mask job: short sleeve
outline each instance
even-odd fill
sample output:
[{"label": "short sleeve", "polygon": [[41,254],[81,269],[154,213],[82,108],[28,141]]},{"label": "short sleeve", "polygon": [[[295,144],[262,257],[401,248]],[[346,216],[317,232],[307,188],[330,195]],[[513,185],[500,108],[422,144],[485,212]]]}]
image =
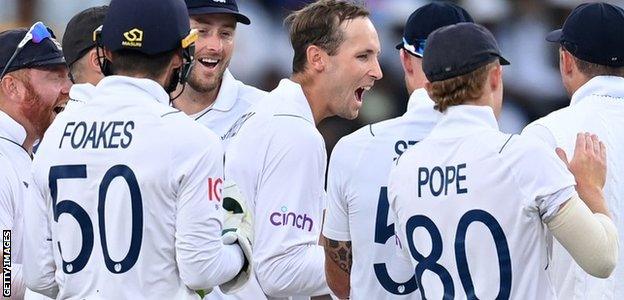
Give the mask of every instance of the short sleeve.
[{"label": "short sleeve", "polygon": [[330,239],[340,241],[351,241],[349,223],[349,196],[347,191],[349,176],[353,162],[348,161],[348,157],[354,157],[354,155],[349,156],[344,152],[348,152],[347,145],[343,142],[339,142],[334,148],[330,160],[328,172],[327,197],[327,204],[325,216],[325,222],[323,228],[323,235]]},{"label": "short sleeve", "polygon": [[527,205],[537,207],[542,220],[546,222],[558,211],[560,205],[576,194],[574,187],[575,183],[573,175],[569,172],[566,166],[556,154],[554,150],[549,148],[537,141],[526,138],[520,137],[508,155],[516,156],[514,167],[511,169],[514,173],[515,177],[518,181],[518,185],[520,189],[530,201]]}]

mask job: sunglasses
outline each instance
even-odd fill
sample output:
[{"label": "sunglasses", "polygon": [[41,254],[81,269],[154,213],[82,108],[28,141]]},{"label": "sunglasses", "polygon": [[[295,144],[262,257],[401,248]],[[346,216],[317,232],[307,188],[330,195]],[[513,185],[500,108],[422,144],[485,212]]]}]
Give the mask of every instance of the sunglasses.
[{"label": "sunglasses", "polygon": [[4,68],[0,76],[0,80],[4,77],[11,65],[14,60],[28,42],[31,41],[36,44],[40,43],[47,38],[52,38],[51,34],[47,27],[41,22],[37,22],[32,25],[22,40],[18,44],[16,49]]},{"label": "sunglasses", "polygon": [[406,39],[404,37],[403,40],[403,47],[408,53],[417,57],[422,58],[423,56],[424,51],[426,43],[426,39],[418,39],[416,40],[414,45],[408,43]]}]

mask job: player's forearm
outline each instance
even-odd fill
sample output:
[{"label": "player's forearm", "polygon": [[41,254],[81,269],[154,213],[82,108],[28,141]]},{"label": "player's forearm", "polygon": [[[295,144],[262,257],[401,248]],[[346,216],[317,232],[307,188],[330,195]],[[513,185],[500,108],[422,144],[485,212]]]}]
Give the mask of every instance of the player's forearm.
[{"label": "player's forearm", "polygon": [[595,277],[604,278],[608,277],[613,271],[616,265],[618,258],[618,235],[617,230],[611,219],[604,215],[599,213],[593,214],[588,208],[579,198],[575,196],[566,202],[559,212],[547,223],[548,227],[555,237],[566,249],[583,270]]},{"label": "player's forearm", "polygon": [[342,299],[349,298],[350,292],[350,275],[352,263],[352,250],[351,241],[337,241],[323,237],[321,238],[325,251],[325,270],[328,284],[333,293],[338,297]]},{"label": "player's forearm", "polygon": [[12,275],[11,282],[11,295],[10,299],[23,299],[25,293],[25,289],[26,289],[23,277],[23,266],[20,264],[12,264],[11,277]]},{"label": "player's forearm", "polygon": [[578,194],[581,199],[593,213],[599,213],[611,217],[611,215],[606,204],[603,193],[602,188],[598,187],[584,186],[577,184],[576,189]]},{"label": "player's forearm", "polygon": [[[24,203],[24,210],[30,214],[25,218],[24,226],[23,255],[24,259],[22,263],[23,273],[23,277],[26,287],[33,291],[55,299],[59,291],[59,287],[55,280],[56,265],[54,259],[52,240],[47,216],[45,202],[40,198],[34,197]],[[39,195],[34,193],[32,195]]]},{"label": "player's forearm", "polygon": [[320,245],[309,245],[302,245],[288,248],[288,252],[268,258],[264,260],[258,260],[255,268],[257,278],[265,294],[272,297],[286,297],[296,295],[317,296],[331,293],[325,279],[324,264],[324,250]]},{"label": "player's forearm", "polygon": [[208,289],[228,281],[236,276],[240,272],[244,262],[244,257],[241,249],[237,244],[227,245],[223,245],[218,240],[211,248],[211,250],[204,249],[200,251],[178,250],[178,262],[180,275],[184,283],[191,289],[195,290]]},{"label": "player's forearm", "polygon": [[24,285],[24,291],[22,291],[22,295],[25,291],[25,287],[37,293],[42,294],[48,297],[55,299],[58,295],[59,289],[58,285],[55,280],[54,273],[44,272],[46,268],[42,268],[37,271],[38,266],[33,264],[29,263],[27,268],[27,265],[22,265],[23,271],[22,273]]}]

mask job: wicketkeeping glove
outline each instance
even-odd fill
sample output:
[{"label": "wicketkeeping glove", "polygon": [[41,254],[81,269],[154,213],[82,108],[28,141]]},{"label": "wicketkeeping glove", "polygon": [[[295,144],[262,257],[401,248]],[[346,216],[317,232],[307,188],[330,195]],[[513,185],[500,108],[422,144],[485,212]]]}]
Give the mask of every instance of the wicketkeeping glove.
[{"label": "wicketkeeping glove", "polygon": [[223,188],[222,192],[223,200],[222,204],[225,211],[222,239],[223,243],[227,245],[237,243],[241,248],[246,260],[241,271],[231,280],[220,285],[221,291],[227,294],[234,293],[243,287],[250,278],[253,268],[252,259],[253,225],[253,213],[247,208],[246,203],[237,185],[233,181],[227,180],[223,184]]}]

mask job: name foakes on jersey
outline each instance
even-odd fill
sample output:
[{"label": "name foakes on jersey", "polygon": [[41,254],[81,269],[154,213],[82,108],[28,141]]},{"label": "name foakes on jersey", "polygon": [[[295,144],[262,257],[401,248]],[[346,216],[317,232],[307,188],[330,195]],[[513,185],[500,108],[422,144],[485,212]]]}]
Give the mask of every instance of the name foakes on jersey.
[{"label": "name foakes on jersey", "polygon": [[59,149],[65,145],[69,145],[74,149],[94,148],[113,149],[123,148],[124,149],[129,147],[132,141],[133,136],[132,132],[135,127],[134,121],[120,121],[82,122],[68,122],[65,127],[64,131],[59,144]]}]

